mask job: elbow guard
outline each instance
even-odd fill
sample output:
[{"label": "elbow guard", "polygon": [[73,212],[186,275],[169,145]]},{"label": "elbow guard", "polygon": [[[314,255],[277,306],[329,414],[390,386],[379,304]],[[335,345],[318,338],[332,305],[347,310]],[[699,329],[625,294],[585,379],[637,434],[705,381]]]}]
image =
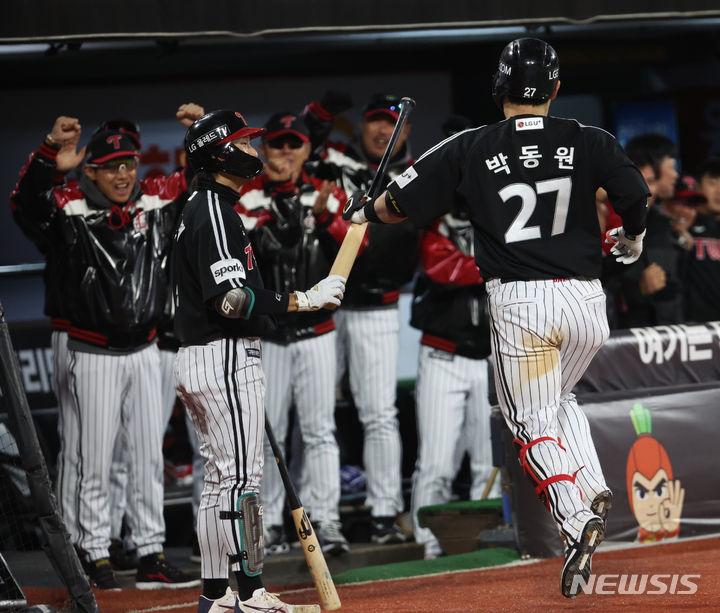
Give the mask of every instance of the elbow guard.
[{"label": "elbow guard", "polygon": [[240,288],[234,288],[222,295],[214,298],[214,308],[221,316],[235,319],[240,318],[248,320],[255,302],[255,296],[251,289],[244,287]]}]

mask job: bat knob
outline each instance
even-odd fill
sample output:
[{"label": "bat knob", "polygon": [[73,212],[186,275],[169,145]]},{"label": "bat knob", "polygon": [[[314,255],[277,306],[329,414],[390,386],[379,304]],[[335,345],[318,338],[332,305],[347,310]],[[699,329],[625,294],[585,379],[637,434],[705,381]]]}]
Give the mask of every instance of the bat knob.
[{"label": "bat knob", "polygon": [[413,109],[414,108],[416,104],[415,100],[409,97],[403,97],[401,100],[401,105],[405,105],[411,109]]}]

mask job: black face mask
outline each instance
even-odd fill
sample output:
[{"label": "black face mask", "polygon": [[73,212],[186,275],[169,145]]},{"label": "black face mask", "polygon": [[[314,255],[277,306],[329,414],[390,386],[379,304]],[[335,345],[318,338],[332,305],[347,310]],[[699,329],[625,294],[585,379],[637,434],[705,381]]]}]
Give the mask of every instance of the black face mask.
[{"label": "black face mask", "polygon": [[204,160],[200,161],[193,161],[194,167],[198,169],[203,169],[209,172],[224,172],[242,178],[253,178],[263,170],[263,162],[258,158],[242,151],[230,143],[227,143],[224,147],[220,148]]}]

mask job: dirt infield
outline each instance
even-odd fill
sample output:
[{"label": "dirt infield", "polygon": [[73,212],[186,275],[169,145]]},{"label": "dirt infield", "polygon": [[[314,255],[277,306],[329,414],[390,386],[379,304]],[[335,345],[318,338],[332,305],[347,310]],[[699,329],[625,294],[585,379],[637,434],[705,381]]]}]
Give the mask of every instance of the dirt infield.
[{"label": "dirt infield", "polygon": [[[527,611],[576,611],[633,612],[641,610],[684,612],[720,611],[720,537],[597,552],[593,559],[595,582],[587,588],[591,593],[582,593],[574,600],[562,598],[559,589],[560,558],[480,570],[465,571],[407,579],[390,580],[339,586],[338,591],[343,604],[342,611],[355,613],[478,612]],[[113,593],[95,592],[101,613],[152,613],[166,611],[177,613],[195,613],[198,590],[161,590],[149,592],[128,589]],[[67,594],[62,591],[23,587],[30,604],[49,604],[61,611]],[[294,603],[317,602],[314,588],[306,586],[281,587],[269,586],[272,591],[280,592],[285,600]],[[629,586],[643,593],[633,594],[617,593]]]}]

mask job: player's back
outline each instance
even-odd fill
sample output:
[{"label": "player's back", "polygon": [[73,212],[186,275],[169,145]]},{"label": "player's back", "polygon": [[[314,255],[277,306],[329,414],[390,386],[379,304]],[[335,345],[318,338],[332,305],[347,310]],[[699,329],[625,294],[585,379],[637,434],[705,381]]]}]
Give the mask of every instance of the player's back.
[{"label": "player's back", "polygon": [[600,275],[601,241],[594,194],[597,188],[613,175],[614,169],[626,166],[629,162],[614,138],[602,129],[584,126],[573,120],[530,115],[522,115],[462,134],[456,145],[465,150],[459,193],[469,205],[473,225],[477,231],[476,253],[478,264],[484,276],[518,280],[581,277],[596,278]]}]

